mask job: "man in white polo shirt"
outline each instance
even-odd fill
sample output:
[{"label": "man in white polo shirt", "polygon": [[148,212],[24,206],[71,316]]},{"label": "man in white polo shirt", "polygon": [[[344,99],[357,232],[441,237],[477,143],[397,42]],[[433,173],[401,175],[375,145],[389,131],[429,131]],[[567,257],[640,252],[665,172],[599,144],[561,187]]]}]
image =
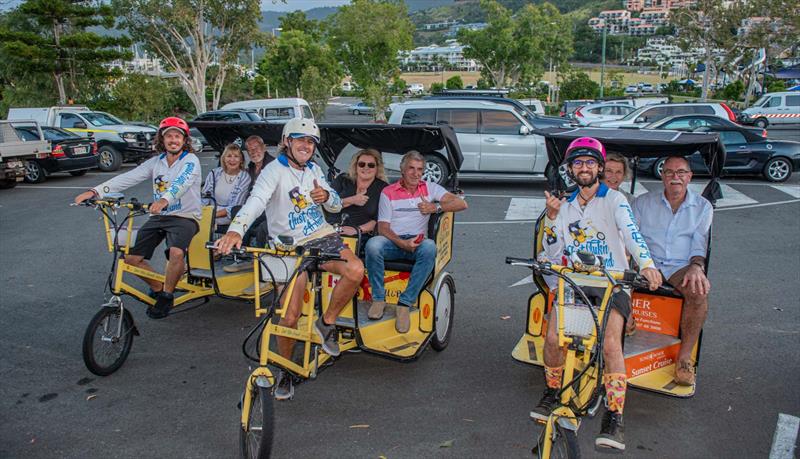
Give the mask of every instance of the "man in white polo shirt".
[{"label": "man in white polo shirt", "polygon": [[435,265],[436,243],[427,237],[428,222],[431,214],[445,212],[458,212],[467,208],[467,203],[439,185],[421,180],[425,166],[425,159],[420,153],[412,150],[404,155],[400,163],[401,179],[397,182],[384,188],[380,198],[378,221],[378,235],[370,239],[365,247],[366,263],[373,301],[368,313],[370,319],[376,320],[382,317],[385,305],[384,270],[384,260],[409,260],[415,262],[405,291],[400,295],[396,311],[396,330],[401,333],[406,333],[410,327],[409,310],[416,302],[423,284]]}]

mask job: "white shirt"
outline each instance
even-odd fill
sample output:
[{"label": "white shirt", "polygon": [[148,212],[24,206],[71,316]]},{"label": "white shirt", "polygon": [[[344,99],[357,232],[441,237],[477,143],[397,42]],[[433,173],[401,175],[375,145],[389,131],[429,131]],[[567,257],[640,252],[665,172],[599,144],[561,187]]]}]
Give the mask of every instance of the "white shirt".
[{"label": "white shirt", "polygon": [[411,194],[399,181],[387,186],[382,190],[379,205],[378,221],[390,223],[390,229],[399,236],[426,234],[430,215],[421,213],[418,207],[424,197],[429,202],[440,201],[448,191],[439,185],[431,182],[420,181],[415,192]]},{"label": "white shirt", "polygon": [[[254,220],[265,211],[269,234],[274,237],[281,236],[290,236],[298,243],[321,237],[334,232],[333,227],[326,222],[322,208],[331,213],[338,213],[342,207],[341,199],[326,181],[320,167],[312,162],[308,162],[304,170],[299,170],[291,167],[285,155],[280,155],[277,160],[269,163],[260,173],[246,202],[231,223],[229,230],[243,235]],[[321,205],[315,204],[310,196],[315,181],[329,193],[328,200]]]}]

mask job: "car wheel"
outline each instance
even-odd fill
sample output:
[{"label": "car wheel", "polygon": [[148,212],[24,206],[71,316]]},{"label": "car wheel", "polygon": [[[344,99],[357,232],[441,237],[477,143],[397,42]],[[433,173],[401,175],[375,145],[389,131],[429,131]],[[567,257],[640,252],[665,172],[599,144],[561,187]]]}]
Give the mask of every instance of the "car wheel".
[{"label": "car wheel", "polygon": [[43,182],[46,178],[46,174],[44,170],[38,162],[34,160],[26,161],[25,170],[25,175],[24,180],[28,183],[39,183]]},{"label": "car wheel", "polygon": [[360,111],[356,109],[353,110],[353,115],[357,116],[360,115]]},{"label": "car wheel", "polygon": [[652,174],[655,178],[660,179],[662,178],[662,173],[664,165],[666,158],[661,158],[656,161],[652,167]]},{"label": "car wheel", "polygon": [[120,169],[123,159],[122,155],[113,147],[109,145],[105,145],[99,148],[98,153],[99,156],[98,167],[102,172],[112,172]]},{"label": "car wheel", "polygon": [[784,182],[792,175],[792,165],[786,158],[778,157],[769,160],[765,166],[763,172],[764,177],[769,181],[774,182]]},{"label": "car wheel", "polygon": [[446,182],[449,175],[449,169],[446,163],[440,156],[433,154],[429,154],[425,156],[426,163],[422,178],[423,180],[442,185]]},{"label": "car wheel", "polygon": [[69,174],[73,176],[82,176],[84,175],[89,171],[86,169],[83,170],[69,171]]},{"label": "car wheel", "polygon": [[768,127],[769,123],[767,119],[762,117],[760,118],[759,118],[754,121],[754,125],[758,127],[763,129]]}]

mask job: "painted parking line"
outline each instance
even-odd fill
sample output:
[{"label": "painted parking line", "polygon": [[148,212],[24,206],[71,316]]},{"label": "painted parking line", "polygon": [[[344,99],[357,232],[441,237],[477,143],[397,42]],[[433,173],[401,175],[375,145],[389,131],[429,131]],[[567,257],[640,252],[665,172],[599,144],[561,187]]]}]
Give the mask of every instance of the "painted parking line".
[{"label": "painted parking line", "polygon": [[505,220],[523,220],[538,217],[545,208],[546,199],[542,198],[516,198],[511,198],[506,214]]},{"label": "painted parking line", "polygon": [[[739,206],[758,203],[759,202],[755,200],[727,185],[721,183],[722,194],[723,198],[718,200],[715,206],[719,208],[734,206]],[[698,194],[702,194],[705,187],[704,184],[689,183],[689,189]]]},{"label": "painted parking line", "polygon": [[776,428],[774,433],[772,445],[768,459],[793,459],[796,441],[800,427],[800,418],[790,415],[779,413]]},{"label": "painted parking line", "polygon": [[771,185],[771,187],[794,197],[795,198],[800,198],[800,185]]}]

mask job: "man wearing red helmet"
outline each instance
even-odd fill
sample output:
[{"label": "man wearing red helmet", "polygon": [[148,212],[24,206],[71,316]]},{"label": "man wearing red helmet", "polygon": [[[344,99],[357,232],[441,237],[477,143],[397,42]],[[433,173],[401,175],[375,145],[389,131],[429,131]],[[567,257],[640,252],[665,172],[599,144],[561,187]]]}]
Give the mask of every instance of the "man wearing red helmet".
[{"label": "man wearing red helmet", "polygon": [[201,167],[197,156],[192,153],[188,124],[182,118],[168,117],[161,121],[155,141],[157,154],[134,169],[111,179],[77,196],[73,202],[79,203],[91,198],[102,198],[110,193],[119,192],[147,180],[151,181],[153,189],[153,203],[148,207],[151,216],[138,232],[135,243],[125,258],[127,264],[150,271],[154,271],[148,262],[157,246],[166,238],[168,257],[164,283],[142,278],[149,284],[157,303],[147,310],[147,315],[154,319],[161,319],[167,316],[174,303],[173,295],[176,284],[185,271],[184,255],[193,237],[199,230],[198,223],[201,217],[200,180]]},{"label": "man wearing red helmet", "polygon": [[[545,257],[565,265],[572,254],[578,251],[588,251],[602,258],[608,270],[624,270],[629,268],[625,249],[633,256],[653,290],[661,284],[661,276],[655,268],[648,248],[638,229],[629,204],[623,194],[610,188],[600,181],[605,165],[605,147],[595,138],[583,137],[573,141],[566,152],[564,162],[568,164],[568,173],[579,187],[567,198],[559,198],[546,191],[546,216],[544,223],[550,230],[543,243]],[[622,338],[625,319],[631,312],[630,297],[623,292],[617,292],[609,301],[603,345],[603,355],[605,362],[604,382],[608,409],[603,419],[601,431],[594,444],[599,448],[625,450],[622,418],[627,382],[622,346]],[[531,414],[534,419],[545,421],[558,403],[557,395],[562,382],[564,359],[563,349],[558,349],[558,335],[555,317],[550,318],[545,339],[544,354],[546,389],[540,402]],[[594,303],[601,299],[605,290],[588,287],[583,289]]]}]

